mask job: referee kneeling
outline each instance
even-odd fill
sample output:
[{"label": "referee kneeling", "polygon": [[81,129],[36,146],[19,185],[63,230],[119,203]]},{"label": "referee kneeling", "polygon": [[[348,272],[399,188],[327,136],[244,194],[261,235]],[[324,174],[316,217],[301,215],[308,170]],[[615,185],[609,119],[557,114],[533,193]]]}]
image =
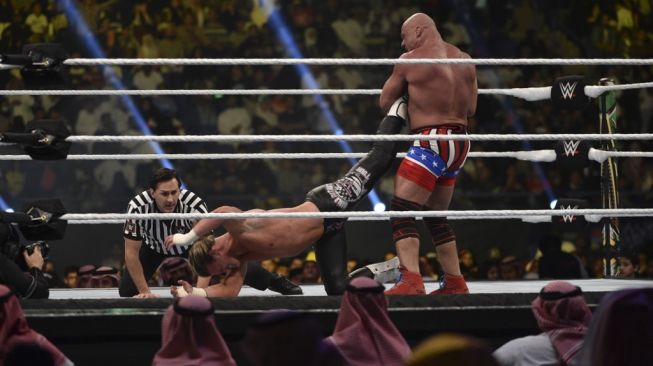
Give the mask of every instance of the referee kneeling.
[{"label": "referee kneeling", "polygon": [[[175,246],[167,250],[163,242],[167,236],[179,233],[183,234],[189,232],[195,224],[195,220],[168,220],[142,219],[140,220],[126,220],[123,231],[123,235],[125,239],[125,258],[126,270],[122,273],[119,289],[120,297],[154,298],[158,296],[150,292],[147,281],[154,273],[164,259],[172,256],[187,257],[190,246]],[[149,189],[139,194],[129,202],[127,212],[140,214],[155,213],[208,213],[207,206],[201,198],[192,192],[181,188],[180,180],[176,171],[171,169],[161,168],[154,174],[149,183]],[[269,289],[287,295],[295,295],[302,294],[302,289],[285,278],[266,271],[255,263],[248,263],[248,270],[244,283],[259,290]],[[197,287],[205,287],[209,285],[210,277],[199,277]]]}]

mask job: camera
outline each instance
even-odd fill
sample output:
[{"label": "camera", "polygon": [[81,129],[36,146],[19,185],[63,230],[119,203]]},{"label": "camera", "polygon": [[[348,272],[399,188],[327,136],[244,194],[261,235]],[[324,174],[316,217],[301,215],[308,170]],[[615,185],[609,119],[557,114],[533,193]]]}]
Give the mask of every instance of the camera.
[{"label": "camera", "polygon": [[49,244],[45,241],[37,241],[32,243],[24,245],[23,248],[24,251],[27,251],[28,255],[29,255],[33,254],[34,250],[37,246],[40,247],[41,253],[43,259],[48,259],[49,249],[50,249]]},{"label": "camera", "polygon": [[[27,252],[28,256],[34,254],[34,250],[37,246],[41,248],[41,255],[44,260],[48,259],[48,255],[50,250],[50,246],[44,241],[37,241],[28,244],[24,243],[11,243],[9,247],[13,246],[8,254],[14,254],[14,256],[9,256],[24,272],[29,270],[25,261],[25,257],[23,257],[23,252]],[[6,243],[5,246],[6,249]]]},{"label": "camera", "polygon": [[29,255],[33,254],[36,247],[40,247],[41,252],[43,259],[47,259],[49,254],[49,244],[45,241],[37,241],[30,243],[21,243],[16,229],[14,225],[6,224],[0,224],[0,252],[16,263],[22,270],[27,271],[28,269],[22,253],[26,250]]}]

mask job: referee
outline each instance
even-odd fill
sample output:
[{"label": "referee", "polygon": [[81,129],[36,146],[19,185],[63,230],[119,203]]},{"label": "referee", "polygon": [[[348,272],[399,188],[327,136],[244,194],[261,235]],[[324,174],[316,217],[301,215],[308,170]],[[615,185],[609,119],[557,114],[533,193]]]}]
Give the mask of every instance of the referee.
[{"label": "referee", "polygon": [[[191,246],[176,246],[167,250],[163,242],[167,236],[177,233],[188,233],[196,222],[190,219],[168,220],[134,220],[128,219],[125,223],[123,231],[125,242],[125,258],[126,270],[122,273],[119,289],[120,297],[154,298],[158,296],[151,293],[146,280],[152,276],[163,260],[172,256],[186,257]],[[154,174],[149,183],[149,189],[139,194],[129,202],[127,212],[140,214],[155,213],[208,213],[206,204],[200,197],[190,191],[180,188],[180,180],[176,171],[171,169],[161,168]],[[245,283],[254,288],[261,290],[269,289],[276,292],[295,295],[302,293],[301,288],[285,278],[266,271],[257,264],[249,263]],[[199,277],[197,287],[205,287],[209,285],[210,277]]]}]

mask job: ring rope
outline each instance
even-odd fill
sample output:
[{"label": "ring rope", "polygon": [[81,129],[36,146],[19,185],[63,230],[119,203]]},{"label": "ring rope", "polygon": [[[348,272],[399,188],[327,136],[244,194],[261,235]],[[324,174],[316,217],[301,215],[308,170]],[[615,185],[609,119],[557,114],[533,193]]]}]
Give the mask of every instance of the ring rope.
[{"label": "ring rope", "polygon": [[[66,222],[69,224],[124,224],[126,220],[114,219],[73,219]],[[551,222],[551,216],[531,216],[522,218],[523,221],[534,223],[547,222]],[[390,219],[386,217],[354,217],[347,220],[350,221],[361,221],[365,222],[372,221],[386,221]],[[470,217],[451,217],[448,219],[457,220],[464,220],[485,219],[485,217],[468,216]],[[586,220],[589,221],[596,222],[600,221],[600,216],[592,216],[586,215]],[[422,220],[422,217],[416,216],[416,220]],[[528,219],[532,217],[532,221]]]},{"label": "ring rope", "polygon": [[[249,96],[272,95],[380,95],[382,89],[199,89],[166,89],[162,90],[154,89],[120,89],[116,90],[92,89],[90,90],[0,90],[0,96],[26,96],[30,95],[51,96],[109,96],[130,95],[135,96],[164,95],[168,96],[175,95],[245,95]],[[477,94],[494,95],[504,95],[516,97],[531,101],[550,100],[552,86],[546,87],[513,88],[499,89],[479,89]],[[585,94],[594,98],[607,91],[649,88],[653,87],[653,82],[598,86],[585,86]]]},{"label": "ring rope", "polygon": [[489,210],[433,211],[387,211],[383,212],[363,211],[333,212],[280,212],[276,211],[256,212],[222,213],[150,213],[142,214],[108,213],[66,214],[60,217],[61,220],[150,220],[215,219],[278,218],[347,218],[374,217],[378,218],[401,217],[424,217],[473,218],[494,219],[551,216],[574,215],[572,216],[587,215],[609,217],[643,217],[653,215],[653,208],[627,208],[625,209],[569,209],[519,210]]},{"label": "ring rope", "polygon": [[[205,154],[90,154],[68,155],[66,159],[78,161],[99,160],[157,160],[161,159],[180,160],[189,160],[202,159],[207,160],[230,159],[244,159],[248,160],[257,159],[278,159],[282,160],[311,159],[337,159],[362,158],[368,153],[218,153],[210,154]],[[470,158],[514,158],[519,160],[539,162],[552,162],[556,160],[556,151],[550,150],[518,151],[486,152],[471,152],[466,155]],[[589,156],[590,160],[601,162],[610,157],[653,157],[653,152],[633,151],[605,151],[592,148]],[[0,155],[0,161],[20,161],[33,160],[29,155],[17,155]],[[398,153],[397,158],[404,158],[407,153]]]},{"label": "ring rope", "polygon": [[[69,155],[66,160],[156,160],[160,159],[181,160],[208,159],[206,160],[229,159],[321,159],[338,159],[361,158],[368,154],[362,152],[360,153],[226,153],[204,154],[91,154]],[[536,161],[554,161],[556,157],[555,150],[540,150],[536,151],[516,151],[494,152],[470,152],[467,156],[472,158],[483,157],[499,158],[512,157],[523,160]],[[0,160],[31,160],[30,155],[2,155]],[[402,158],[406,156],[406,153],[398,153],[396,158]]]},{"label": "ring rope", "polygon": [[594,134],[483,134],[461,135],[426,135],[414,134],[398,135],[390,134],[368,135],[364,134],[338,135],[186,135],[182,136],[176,135],[126,136],[101,136],[87,135],[69,136],[64,140],[70,142],[146,142],[150,141],[163,142],[313,142],[362,141],[404,141],[427,140],[458,140],[481,141],[503,141],[526,140],[536,141],[581,140],[653,140],[653,133],[634,134]]},{"label": "ring rope", "polygon": [[171,65],[175,66],[186,65],[295,65],[303,64],[308,65],[384,65],[407,64],[468,64],[492,66],[503,65],[653,65],[653,59],[590,58],[586,59],[542,58],[518,58],[514,59],[486,58],[471,59],[467,58],[446,58],[442,59],[432,58],[409,59],[387,58],[378,58],[374,59],[368,58],[223,58],[219,59],[203,58],[77,58],[71,58],[64,61],[63,65],[74,66],[117,65]]}]

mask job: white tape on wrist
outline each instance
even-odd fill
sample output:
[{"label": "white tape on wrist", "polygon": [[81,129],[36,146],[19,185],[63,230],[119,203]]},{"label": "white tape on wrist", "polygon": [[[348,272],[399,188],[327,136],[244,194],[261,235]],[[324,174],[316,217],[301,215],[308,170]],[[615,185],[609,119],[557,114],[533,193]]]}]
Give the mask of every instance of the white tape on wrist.
[{"label": "white tape on wrist", "polygon": [[176,296],[182,298],[180,297],[184,297],[188,296],[188,294],[184,288],[182,287],[184,286],[181,286],[177,287],[177,292]]},{"label": "white tape on wrist", "polygon": [[207,294],[205,289],[196,287],[193,287],[192,295],[196,296],[207,297]]},{"label": "white tape on wrist", "polygon": [[199,238],[196,233],[192,230],[185,234],[174,234],[173,237],[173,243],[174,245],[183,246],[189,245],[191,244]]},{"label": "white tape on wrist", "polygon": [[177,288],[177,297],[185,297],[189,295],[205,297],[207,297],[206,289],[195,287],[194,286],[190,294],[185,290],[183,286],[181,286]]}]

